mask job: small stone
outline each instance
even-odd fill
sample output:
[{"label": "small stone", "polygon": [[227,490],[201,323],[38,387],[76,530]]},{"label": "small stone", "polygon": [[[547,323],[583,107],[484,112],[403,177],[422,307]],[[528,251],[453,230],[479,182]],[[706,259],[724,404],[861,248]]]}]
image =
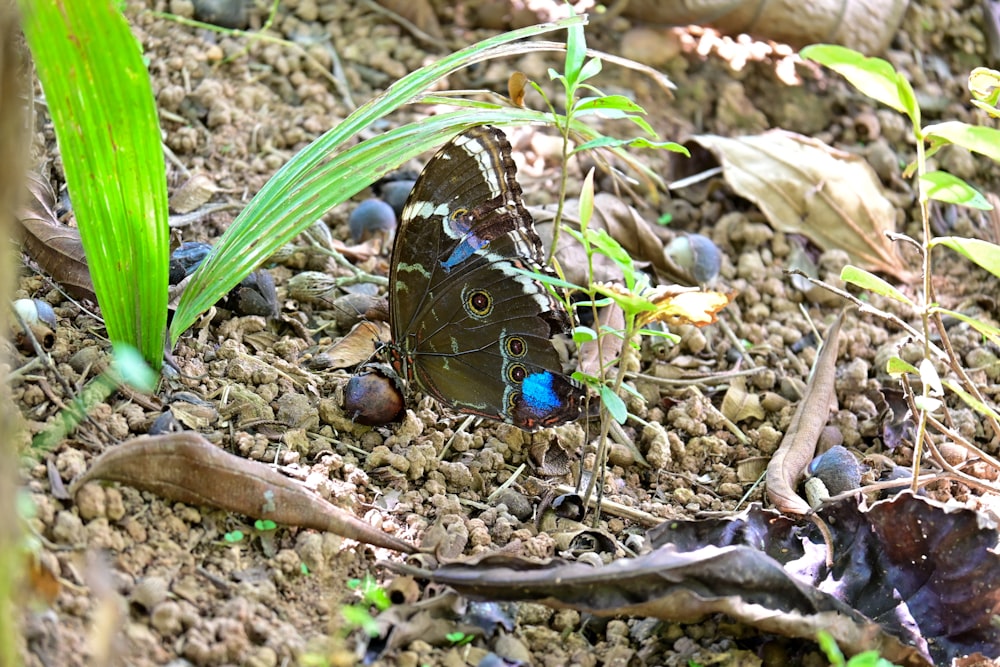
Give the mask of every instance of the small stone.
[{"label": "small stone", "polygon": [[503,504],[507,506],[509,513],[522,522],[526,522],[532,517],[533,509],[531,502],[522,494],[512,489],[508,488],[503,491],[496,499],[496,504]]},{"label": "small stone", "polygon": [[348,221],[352,241],[358,243],[378,234],[385,235],[391,234],[395,229],[397,225],[396,213],[390,204],[380,199],[371,198],[364,201],[355,208],[350,215]]},{"label": "small stone", "polygon": [[622,55],[626,58],[655,67],[660,67],[668,63],[679,55],[681,50],[681,44],[677,30],[666,28],[637,27],[628,31],[621,40]]},{"label": "small stone", "polygon": [[89,521],[98,517],[102,517],[106,516],[106,496],[105,489],[98,483],[87,483],[77,492],[75,500],[80,517],[85,521]]},{"label": "small stone", "polygon": [[58,513],[52,531],[53,540],[60,543],[70,545],[77,545],[83,542],[85,534],[83,523],[78,515],[70,511],[64,510]]},{"label": "small stone", "polygon": [[168,581],[162,577],[156,576],[150,576],[141,580],[137,583],[130,596],[130,601],[140,606],[148,612],[152,610],[167,598],[168,594]]},{"label": "small stone", "polygon": [[156,605],[151,615],[150,620],[151,625],[163,636],[176,636],[182,629],[180,607],[177,603],[171,600],[167,600]]}]

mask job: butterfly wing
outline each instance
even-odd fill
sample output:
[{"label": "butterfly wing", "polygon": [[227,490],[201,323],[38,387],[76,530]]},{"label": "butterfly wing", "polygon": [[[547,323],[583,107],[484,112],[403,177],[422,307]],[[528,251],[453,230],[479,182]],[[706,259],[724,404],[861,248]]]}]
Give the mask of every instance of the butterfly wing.
[{"label": "butterfly wing", "polygon": [[486,126],[467,131],[445,146],[428,162],[405,205],[393,252],[390,273],[390,318],[396,358],[406,376],[435,398],[459,411],[503,420],[529,430],[568,421],[579,416],[584,388],[562,373],[560,358],[550,339],[570,329],[567,313],[540,282],[515,270],[542,271],[542,247],[523,202],[507,138],[496,128]]}]

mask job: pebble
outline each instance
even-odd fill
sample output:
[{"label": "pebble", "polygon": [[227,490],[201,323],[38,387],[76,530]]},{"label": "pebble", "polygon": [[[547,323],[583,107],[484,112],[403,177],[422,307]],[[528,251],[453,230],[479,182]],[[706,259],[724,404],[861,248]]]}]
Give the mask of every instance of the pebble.
[{"label": "pebble", "polygon": [[85,538],[85,532],[83,523],[78,515],[68,510],[63,510],[56,515],[55,522],[52,528],[52,537],[54,541],[64,544],[73,546],[81,544]]}]

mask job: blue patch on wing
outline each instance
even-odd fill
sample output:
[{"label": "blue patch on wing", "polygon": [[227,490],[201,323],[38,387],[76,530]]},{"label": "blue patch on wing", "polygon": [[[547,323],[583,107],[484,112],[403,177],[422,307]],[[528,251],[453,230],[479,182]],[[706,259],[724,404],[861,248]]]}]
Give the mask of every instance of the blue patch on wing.
[{"label": "blue patch on wing", "polygon": [[450,254],[447,259],[441,262],[442,266],[446,272],[450,271],[453,267],[463,262],[489,243],[488,241],[480,238],[472,234],[467,234]]},{"label": "blue patch on wing", "polygon": [[544,416],[556,410],[561,406],[561,402],[554,389],[554,375],[548,371],[533,373],[525,377],[521,385],[522,399],[526,407],[535,415]]}]

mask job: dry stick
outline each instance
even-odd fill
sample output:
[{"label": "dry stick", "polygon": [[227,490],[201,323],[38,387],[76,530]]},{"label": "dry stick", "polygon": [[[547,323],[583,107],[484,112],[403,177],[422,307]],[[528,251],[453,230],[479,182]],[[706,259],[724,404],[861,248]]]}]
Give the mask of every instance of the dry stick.
[{"label": "dry stick", "polygon": [[[935,311],[932,315],[933,320],[939,331],[942,344],[949,359],[949,365],[954,372],[958,375],[967,391],[983,404],[988,404],[976,384],[972,382],[961,363],[959,361],[948,336],[939,312]],[[992,428],[996,436],[1000,439],[1000,423],[988,415],[983,415]]]},{"label": "dry stick", "polygon": [[422,30],[408,19],[380,5],[372,0],[364,0],[363,4],[369,9],[386,17],[395,22],[405,29],[420,42],[436,51],[440,52],[443,46],[442,40],[432,36]]}]

